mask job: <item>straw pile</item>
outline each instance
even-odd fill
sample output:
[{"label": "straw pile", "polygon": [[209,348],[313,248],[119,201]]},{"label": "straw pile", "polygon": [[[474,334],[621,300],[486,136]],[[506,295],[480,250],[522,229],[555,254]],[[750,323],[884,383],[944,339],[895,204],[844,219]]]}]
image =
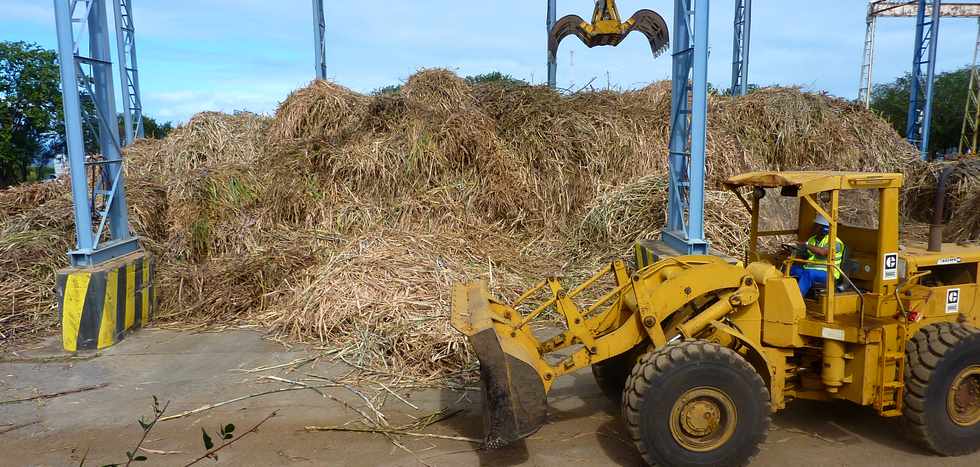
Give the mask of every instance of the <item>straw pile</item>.
[{"label": "straw pile", "polygon": [[913,215],[916,221],[927,223],[932,222],[937,178],[944,169],[949,168],[950,172],[947,180],[944,213],[944,219],[946,226],[944,233],[944,241],[966,242],[980,240],[980,160],[971,158],[957,161],[933,163],[915,162],[916,169],[909,171],[910,175],[906,185],[909,189],[905,193],[904,203],[909,213]]},{"label": "straw pile", "polygon": [[[412,76],[400,92],[368,97],[328,82],[317,82],[288,96],[272,119],[251,114],[199,114],[165,140],[140,142],[127,150],[127,187],[134,227],[159,260],[157,281],[163,321],[174,325],[248,323],[264,325],[277,338],[328,344],[353,362],[426,376],[440,376],[472,360],[462,338],[448,327],[449,291],[453,281],[487,279],[495,293],[508,299],[544,275],[563,274],[572,282],[585,276],[601,263],[626,254],[635,239],[656,236],[664,223],[670,84],[658,83],[630,92],[585,92],[564,96],[542,87],[484,84],[473,86],[446,70],[426,70]],[[739,99],[711,98],[708,153],[707,235],[717,249],[734,255],[744,246],[746,219],[731,195],[720,190],[720,181],[736,172],[761,168],[901,171],[916,154],[882,119],[839,99],[782,88],[764,90]],[[71,210],[65,185],[25,186],[0,194],[0,328],[8,340],[55,327],[51,277],[72,240]]]}]

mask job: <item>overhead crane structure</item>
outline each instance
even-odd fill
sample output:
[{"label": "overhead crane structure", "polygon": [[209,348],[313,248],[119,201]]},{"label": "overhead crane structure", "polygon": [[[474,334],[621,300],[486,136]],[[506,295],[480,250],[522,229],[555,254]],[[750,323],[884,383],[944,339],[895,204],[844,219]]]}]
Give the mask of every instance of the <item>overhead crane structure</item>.
[{"label": "overhead crane structure", "polygon": [[125,145],[131,144],[135,139],[144,137],[141,97],[135,38],[135,29],[131,4],[133,0],[113,0],[115,22],[119,76],[122,89],[123,105],[124,139]]},{"label": "overhead crane structure", "polygon": [[[670,31],[672,47],[672,101],[669,158],[668,222],[657,248],[667,254],[707,254],[710,248],[704,233],[705,150],[707,115],[707,75],[710,13],[708,0],[674,0],[673,26]],[[751,0],[737,0],[735,42],[733,56],[733,93],[744,93],[746,86],[750,28]],[[547,0],[546,34],[549,42],[547,59],[548,85],[554,88],[557,84],[557,46],[553,41],[557,27],[557,0]],[[658,50],[656,36],[651,28],[644,31],[656,54]],[[614,11],[614,5],[598,0],[595,11]],[[625,35],[637,24],[632,19],[625,24]],[[652,12],[639,13],[651,25]],[[586,43],[590,45],[619,44],[617,40],[608,42]],[[579,33],[588,30],[583,27]]]},{"label": "overhead crane structure", "polygon": [[978,152],[978,140],[980,140],[980,68],[978,68],[978,58],[980,58],[980,19],[978,19],[978,31],[971,68],[971,75],[966,104],[959,148],[959,154],[976,156]]},{"label": "overhead crane structure", "polygon": [[[107,0],[54,0],[66,143],[69,162],[76,237],[75,247],[69,253],[70,267],[57,272],[55,289],[59,303],[63,348],[68,351],[105,348],[120,340],[128,331],[145,323],[155,308],[152,257],[142,249],[138,238],[130,232],[122,162],[122,148],[142,133],[142,106],[140,100],[133,19],[130,0],[113,0],[121,93],[123,99],[124,139],[120,138],[110,43]],[[87,155],[84,140],[84,125],[93,121],[95,127],[89,129],[98,135],[99,154]],[[83,102],[91,102],[95,118],[82,118]]]},{"label": "overhead crane structure", "polygon": [[734,24],[732,75],[730,94],[734,96],[744,96],[748,90],[748,76],[752,9],[752,0],[736,0]]},{"label": "overhead crane structure", "polygon": [[[875,40],[878,17],[897,17],[916,18],[916,27],[912,73],[912,83],[906,128],[906,135],[909,142],[918,148],[923,159],[928,159],[929,130],[931,126],[933,83],[935,78],[935,64],[938,46],[940,18],[980,18],[980,3],[944,3],[939,0],[895,1],[891,0],[870,1],[868,8],[858,99],[866,108],[870,108],[870,101],[873,88],[872,80],[875,57]],[[980,116],[975,109],[971,112],[970,102],[977,102],[977,86],[975,78],[971,87],[971,98],[968,102],[964,125],[964,139],[966,139],[968,129],[972,129],[971,141],[976,141],[977,120]],[[980,39],[974,51],[980,50]],[[973,76],[977,74],[974,63]],[[980,22],[978,22],[978,34],[980,34]],[[961,152],[965,149],[961,143]]]},{"label": "overhead crane structure", "polygon": [[[76,248],[69,253],[72,266],[92,266],[139,250],[138,239],[130,233],[123,177],[121,150],[123,146],[118,129],[112,59],[110,55],[109,32],[106,0],[54,0],[67,149],[69,162],[76,232]],[[131,119],[141,115],[135,59],[121,65],[120,76],[126,79],[124,97],[130,100],[123,107],[128,141],[136,128]],[[83,137],[83,122],[82,115],[82,99],[94,100],[96,127],[101,158],[87,157]],[[124,10],[129,21],[117,22],[117,35],[118,41],[130,45],[119,52],[120,58],[135,57],[134,34],[128,0],[116,0],[126,5],[115,4],[118,17]],[[89,183],[88,172],[95,174],[93,183]]]},{"label": "overhead crane structure", "polygon": [[[732,95],[744,95],[748,88],[748,74],[751,30],[752,0],[735,0],[735,8],[734,21],[732,75],[730,91]],[[557,85],[557,58],[555,53],[549,48],[547,56],[547,84],[554,89]],[[550,37],[551,33],[554,29],[557,21],[557,0],[547,0],[546,37]]]}]

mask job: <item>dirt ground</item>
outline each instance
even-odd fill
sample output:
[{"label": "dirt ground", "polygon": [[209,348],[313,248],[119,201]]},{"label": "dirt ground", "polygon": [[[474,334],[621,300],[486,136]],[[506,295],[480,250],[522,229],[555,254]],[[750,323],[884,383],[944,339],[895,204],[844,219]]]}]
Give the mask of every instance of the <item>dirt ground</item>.
[{"label": "dirt ground", "polygon": [[[286,368],[251,373],[240,371],[280,364],[317,355],[316,349],[300,348],[287,349],[248,330],[200,333],[145,329],[99,354],[67,358],[58,352],[58,338],[32,348],[6,354],[0,360],[0,465],[78,465],[85,456],[87,466],[123,461],[142,434],[137,418],[151,415],[152,395],[169,404],[168,416],[241,396],[291,386],[262,376],[313,381],[344,376],[351,368],[344,364],[318,362],[290,371]],[[618,409],[601,395],[588,370],[560,381],[550,395],[550,422],[524,443],[501,451],[483,452],[469,441],[401,436],[402,450],[377,433],[307,432],[306,425],[333,426],[363,419],[354,409],[371,412],[362,399],[346,388],[323,389],[323,395],[304,389],[255,397],[156,425],[143,444],[149,465],[183,465],[204,453],[201,431],[205,427],[215,438],[220,425],[233,423],[239,435],[275,411],[276,415],[251,434],[218,453],[219,465],[334,465],[367,466],[534,465],[538,466],[597,465],[640,465],[640,460],[627,438],[617,416]],[[936,458],[903,438],[899,421],[878,418],[873,412],[844,403],[813,403],[798,401],[774,417],[774,426],[753,465],[860,466],[980,466],[980,454],[959,458]],[[462,410],[458,415],[418,431],[453,437],[480,438],[482,430],[478,391],[449,389],[404,390],[391,387],[404,401],[389,393],[380,411],[396,426],[447,408]],[[369,398],[386,389],[366,382],[356,390]],[[10,401],[82,388],[93,388],[55,397],[16,402]],[[199,465],[215,464],[207,459]]]}]

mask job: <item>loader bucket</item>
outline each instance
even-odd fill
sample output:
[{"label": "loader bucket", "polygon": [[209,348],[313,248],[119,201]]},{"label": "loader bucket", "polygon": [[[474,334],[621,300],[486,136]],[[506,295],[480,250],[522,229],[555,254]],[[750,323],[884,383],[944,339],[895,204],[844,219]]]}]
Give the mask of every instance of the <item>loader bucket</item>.
[{"label": "loader bucket", "polygon": [[493,307],[503,305],[491,304],[486,287],[481,283],[454,286],[453,294],[452,323],[456,329],[467,336],[479,360],[483,399],[484,447],[491,449],[502,447],[531,435],[543,425],[547,418],[546,388],[537,367],[541,360],[536,348],[521,330],[513,334],[498,332],[508,328],[509,321],[501,316],[496,316]]}]

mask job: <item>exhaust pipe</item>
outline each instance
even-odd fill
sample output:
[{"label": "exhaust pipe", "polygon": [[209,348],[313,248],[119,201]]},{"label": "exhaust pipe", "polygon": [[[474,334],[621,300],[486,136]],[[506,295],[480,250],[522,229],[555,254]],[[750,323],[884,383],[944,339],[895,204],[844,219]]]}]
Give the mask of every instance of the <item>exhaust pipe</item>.
[{"label": "exhaust pipe", "polygon": [[938,252],[942,251],[944,224],[944,210],[946,185],[949,177],[953,170],[953,166],[946,166],[940,173],[938,177],[936,190],[934,198],[934,202],[933,217],[930,226],[929,234],[928,251],[933,252]]}]

